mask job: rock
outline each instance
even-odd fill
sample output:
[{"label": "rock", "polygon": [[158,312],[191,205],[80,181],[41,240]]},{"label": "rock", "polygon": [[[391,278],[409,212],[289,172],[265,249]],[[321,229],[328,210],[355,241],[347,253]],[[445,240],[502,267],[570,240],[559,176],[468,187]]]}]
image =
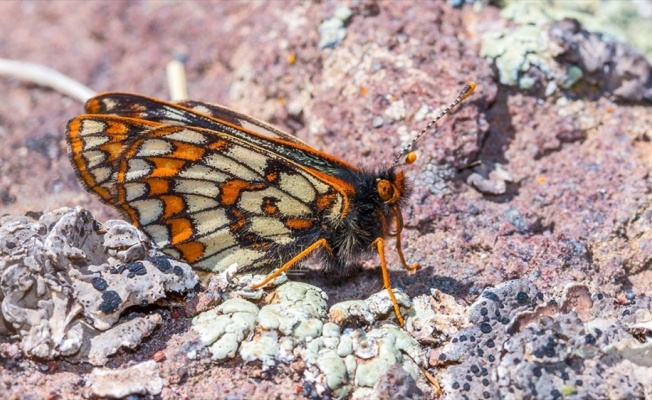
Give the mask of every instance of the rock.
[{"label": "rock", "polygon": [[94,395],[99,397],[122,398],[134,394],[155,396],[160,394],[166,382],[159,376],[159,372],[155,361],[151,360],[123,369],[94,369],[87,379],[88,383]]}]

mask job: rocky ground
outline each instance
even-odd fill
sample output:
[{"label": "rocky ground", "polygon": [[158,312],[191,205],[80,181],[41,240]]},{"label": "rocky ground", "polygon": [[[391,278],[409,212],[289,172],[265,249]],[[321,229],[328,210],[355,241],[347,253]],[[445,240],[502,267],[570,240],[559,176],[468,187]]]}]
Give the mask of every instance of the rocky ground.
[{"label": "rocky ground", "polygon": [[[223,276],[192,290],[190,274],[177,283],[157,254],[139,250],[120,255],[104,238],[90,268],[73,271],[76,249],[86,249],[79,226],[85,234],[120,214],[82,189],[69,163],[64,138],[66,121],[83,111],[81,103],[54,90],[12,77],[0,76],[0,237],[0,258],[2,313],[0,320],[0,398],[75,398],[134,394],[146,398],[296,398],[400,396],[488,397],[583,398],[652,396],[644,378],[650,376],[652,217],[650,198],[652,71],[645,55],[650,46],[628,38],[628,22],[612,26],[601,20],[606,13],[615,24],[633,15],[646,19],[645,8],[621,1],[566,10],[529,8],[513,4],[502,10],[478,3],[457,8],[447,3],[349,1],[345,2],[130,2],[0,2],[0,54],[5,59],[42,63],[98,91],[130,91],[167,99],[165,65],[176,57],[185,61],[190,98],[222,104],[272,123],[328,153],[367,166],[386,165],[469,80],[478,83],[477,93],[417,144],[418,162],[404,168],[414,192],[404,211],[403,243],[408,260],[422,265],[414,274],[402,270],[394,253],[388,251],[393,285],[402,291],[406,329],[397,329],[382,297],[382,276],[373,258],[343,281],[319,273],[319,264],[307,265],[273,288],[252,297],[237,287],[246,278]],[[107,329],[93,314],[94,307],[114,305],[100,289],[90,301],[78,293],[93,293],[82,274],[97,274],[102,267],[142,279],[132,290],[139,293],[153,287],[170,292],[164,305],[158,296],[138,296],[140,307],[111,308],[122,324],[151,321],[134,329],[126,347],[92,352],[91,339]],[[18,308],[45,311],[36,319],[22,318]],[[150,276],[167,277],[151,287]],[[441,387],[427,381],[432,374]]]}]

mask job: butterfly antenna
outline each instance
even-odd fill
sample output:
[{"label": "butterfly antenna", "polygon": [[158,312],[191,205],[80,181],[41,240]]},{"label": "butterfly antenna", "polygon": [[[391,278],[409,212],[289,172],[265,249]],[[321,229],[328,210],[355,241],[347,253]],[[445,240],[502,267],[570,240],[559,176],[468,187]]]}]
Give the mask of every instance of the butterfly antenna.
[{"label": "butterfly antenna", "polygon": [[441,118],[452,110],[474,92],[476,85],[474,82],[470,82],[464,86],[464,87],[456,99],[451,103],[430,122],[426,126],[411,142],[402,149],[401,153],[397,156],[392,165],[392,167],[398,166],[401,162],[404,156],[407,154],[408,159],[405,160],[405,163],[410,164],[417,159],[409,151],[418,140],[438,122]]}]

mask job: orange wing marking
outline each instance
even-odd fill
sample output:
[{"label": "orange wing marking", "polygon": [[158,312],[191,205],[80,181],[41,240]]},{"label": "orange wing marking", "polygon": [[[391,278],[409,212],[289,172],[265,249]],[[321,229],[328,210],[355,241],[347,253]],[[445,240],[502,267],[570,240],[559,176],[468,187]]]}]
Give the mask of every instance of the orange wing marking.
[{"label": "orange wing marking", "polygon": [[164,195],[160,197],[164,204],[164,211],[163,218],[169,218],[173,216],[182,212],[185,208],[185,204],[183,200],[180,196],[172,195]]},{"label": "orange wing marking", "polygon": [[192,226],[189,220],[184,218],[178,218],[167,221],[166,224],[170,227],[171,235],[171,242],[174,246],[191,238],[193,234]]},{"label": "orange wing marking", "polygon": [[261,207],[262,211],[267,215],[272,216],[276,216],[278,215],[280,211],[278,207],[275,203],[274,199],[268,197],[263,199],[263,203]]},{"label": "orange wing marking", "polygon": [[185,260],[189,263],[194,263],[204,255],[205,247],[204,245],[198,242],[189,242],[187,243],[177,244],[173,247],[180,251],[184,260]]},{"label": "orange wing marking", "polygon": [[326,194],[319,195],[316,201],[317,209],[320,213],[326,210],[332,206],[336,201],[337,194],[333,193],[328,193]]},{"label": "orange wing marking", "polygon": [[286,221],[285,225],[289,228],[293,230],[301,230],[308,229],[312,227],[313,227],[313,223],[311,220],[298,218],[293,218]]},{"label": "orange wing marking", "polygon": [[266,189],[268,186],[262,183],[253,183],[239,179],[231,179],[219,184],[220,192],[221,194],[220,203],[225,206],[231,206],[235,204],[239,198],[242,191],[253,191]]},{"label": "orange wing marking", "polygon": [[167,157],[180,159],[185,160],[194,161],[198,161],[202,159],[205,153],[205,150],[201,148],[187,143],[179,142],[174,142],[175,151],[167,156]]},{"label": "orange wing marking", "polygon": [[184,160],[180,160],[172,159],[165,157],[147,157],[146,160],[156,164],[150,176],[152,178],[163,178],[176,177],[187,162]]},{"label": "orange wing marking", "polygon": [[170,192],[169,181],[162,179],[148,179],[144,182],[149,186],[149,195],[151,196],[162,195],[166,194]]}]

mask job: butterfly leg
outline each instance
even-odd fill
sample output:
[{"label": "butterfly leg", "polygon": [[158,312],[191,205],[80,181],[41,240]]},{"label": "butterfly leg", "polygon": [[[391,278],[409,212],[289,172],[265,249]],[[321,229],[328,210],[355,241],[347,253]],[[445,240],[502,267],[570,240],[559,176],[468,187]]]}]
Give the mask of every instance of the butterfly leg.
[{"label": "butterfly leg", "polygon": [[412,271],[416,270],[419,266],[419,264],[415,263],[410,266],[407,263],[404,256],[402,251],[400,233],[396,236],[396,246],[398,255],[403,266],[407,271]]},{"label": "butterfly leg", "polygon": [[403,227],[403,220],[402,215],[398,207],[393,207],[393,211],[396,219],[397,229],[395,236],[396,238],[396,246],[399,257],[401,262],[403,266],[407,271],[411,271],[416,270],[419,266],[418,262],[411,265],[413,266],[408,266],[402,251],[401,240],[401,234]]},{"label": "butterfly leg", "polygon": [[317,249],[321,247],[325,248],[327,251],[332,252],[332,250],[326,239],[323,238],[318,240],[302,251],[275,271],[267,276],[264,280],[258,283],[253,285],[253,289],[257,289],[262,287],[276,278],[284,272],[288,270],[301,260]]},{"label": "butterfly leg", "polygon": [[372,244],[372,246],[375,246],[378,252],[381,264],[381,268],[383,277],[383,283],[393,304],[395,313],[398,320],[400,326],[404,326],[404,321],[400,311],[398,303],[392,289],[386,262],[384,249],[385,245],[385,240],[379,236]]}]

